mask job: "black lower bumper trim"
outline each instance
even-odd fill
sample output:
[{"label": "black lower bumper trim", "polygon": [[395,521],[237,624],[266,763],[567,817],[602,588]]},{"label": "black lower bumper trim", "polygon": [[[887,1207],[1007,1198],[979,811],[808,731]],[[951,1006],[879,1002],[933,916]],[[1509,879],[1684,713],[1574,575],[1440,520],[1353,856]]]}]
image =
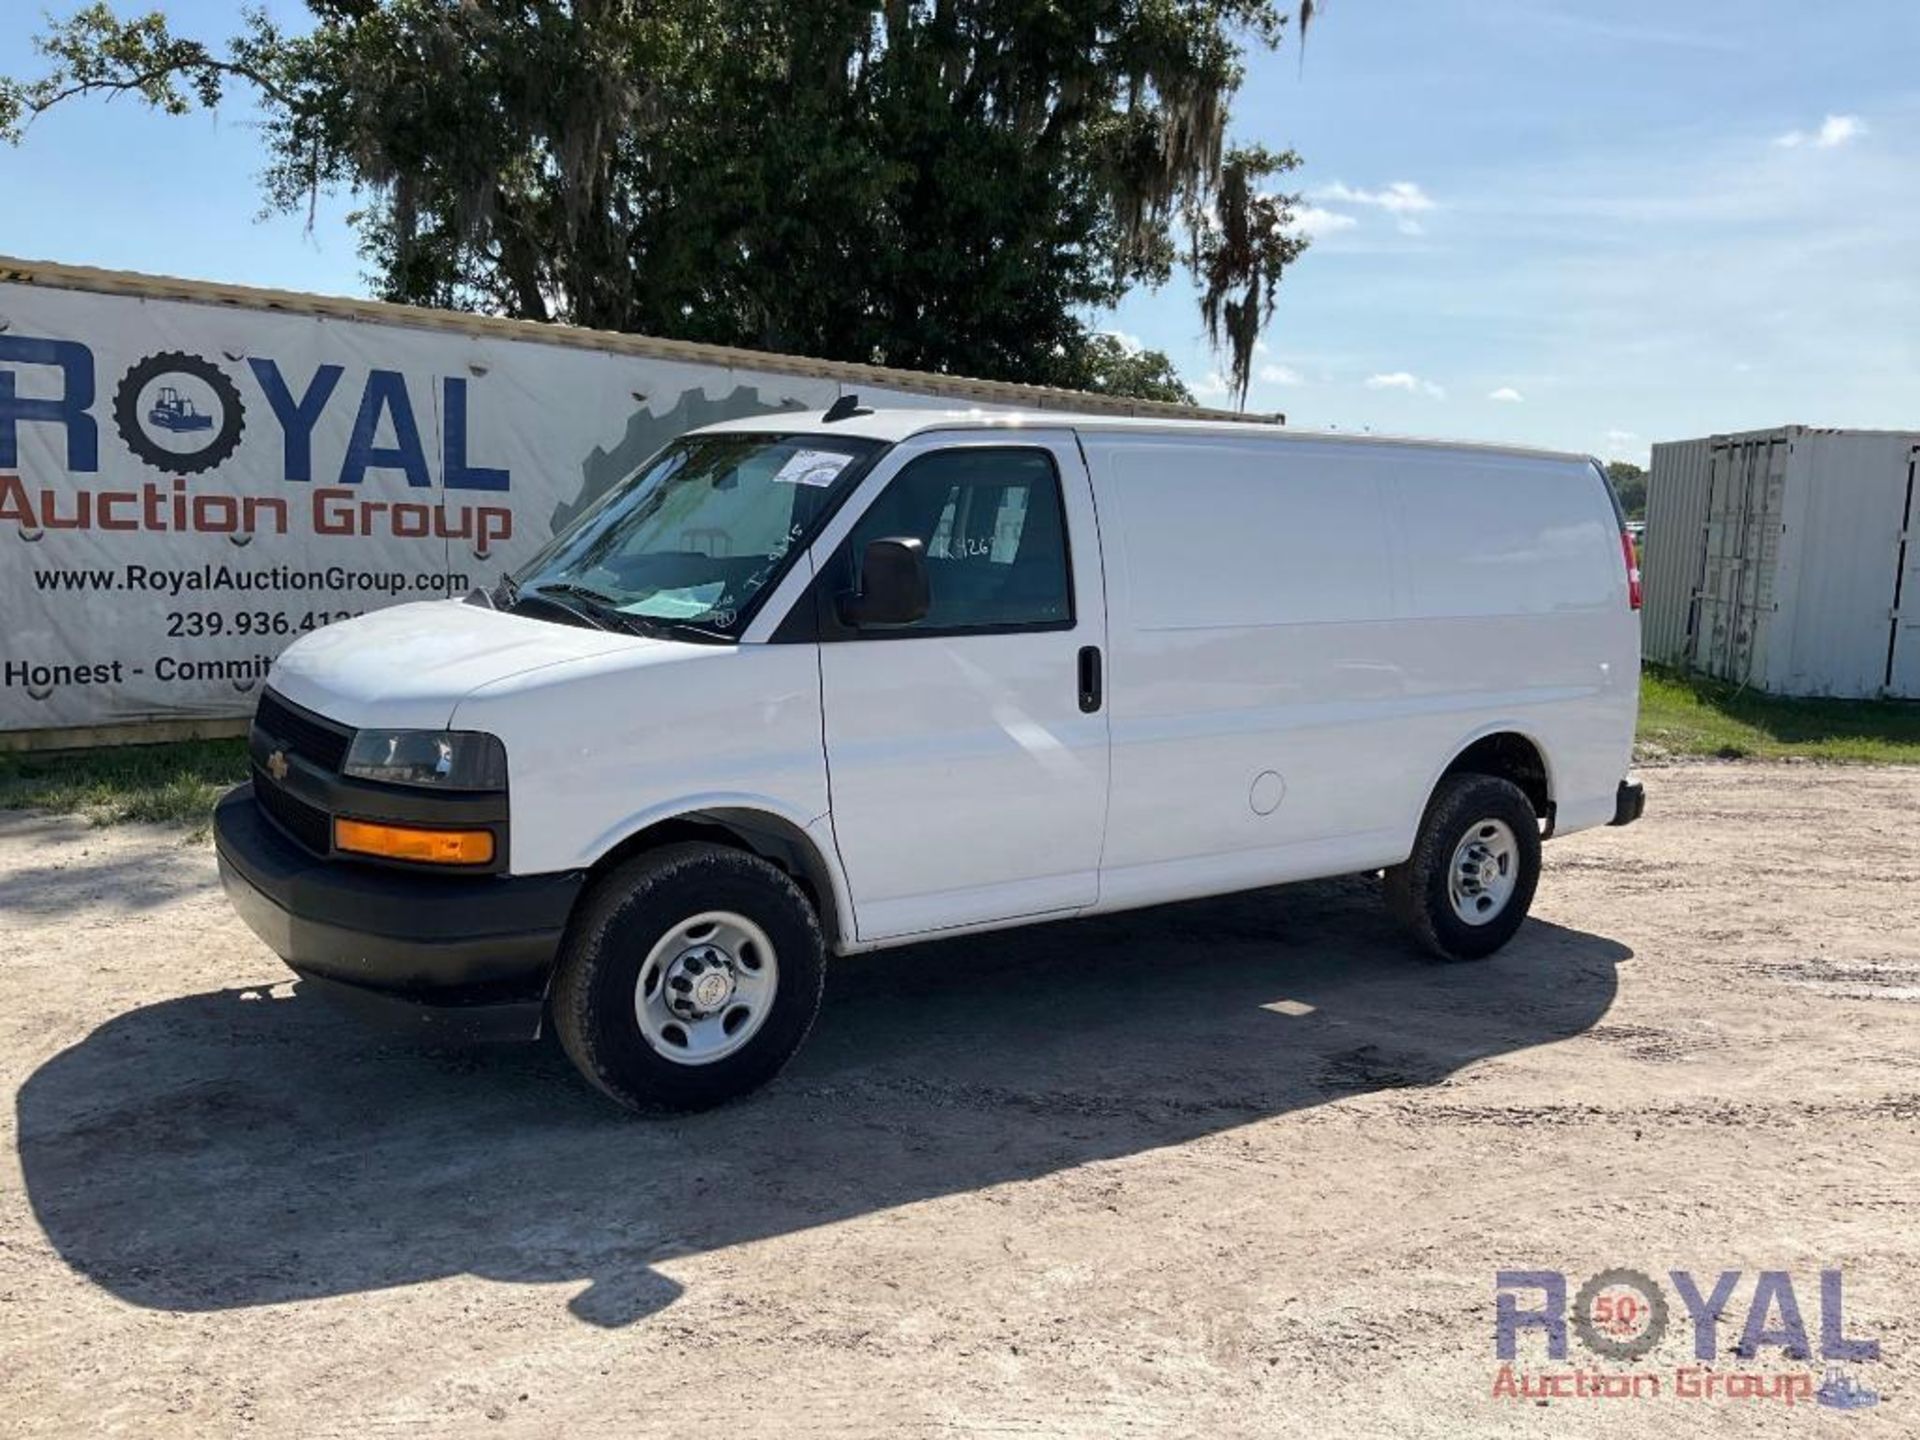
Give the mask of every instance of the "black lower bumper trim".
[{"label": "black lower bumper trim", "polygon": [[311,994],[350,1013],[364,1023],[386,1031],[436,1041],[467,1043],[512,1042],[538,1039],[542,1029],[544,1004],[540,998],[443,1005],[417,995],[397,995],[297,971],[300,994]]},{"label": "black lower bumper trim", "polygon": [[1619,826],[1630,824],[1643,817],[1645,806],[1645,791],[1642,782],[1635,780],[1622,780],[1619,785],[1616,796],[1616,812],[1609,824]]},{"label": "black lower bumper trim", "polygon": [[232,905],[253,931],[303,977],[374,992],[383,997],[441,1007],[539,1002],[583,876],[578,872],[536,876],[437,875],[321,859],[302,849],[265,818],[254,801],[251,786],[243,784],[216,806],[214,828],[221,880]]}]

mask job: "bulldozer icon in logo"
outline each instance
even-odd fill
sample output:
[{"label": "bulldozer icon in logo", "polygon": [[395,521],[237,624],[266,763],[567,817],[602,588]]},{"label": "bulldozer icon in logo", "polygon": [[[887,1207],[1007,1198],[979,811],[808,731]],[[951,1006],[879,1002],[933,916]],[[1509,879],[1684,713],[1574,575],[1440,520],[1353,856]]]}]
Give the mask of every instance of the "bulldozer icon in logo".
[{"label": "bulldozer icon in logo", "polygon": [[[128,370],[116,387],[113,411],[116,428],[131,453],[151,467],[175,475],[199,474],[221,464],[237,450],[244,428],[244,407],[236,384],[222,369],[200,356],[179,352],[161,352],[143,359]],[[180,437],[207,436],[205,443],[197,447],[179,445]]]},{"label": "bulldozer icon in logo", "polygon": [[175,386],[162,386],[147,417],[150,424],[175,433],[186,433],[213,428],[213,417],[198,412],[191,399],[182,396]]}]

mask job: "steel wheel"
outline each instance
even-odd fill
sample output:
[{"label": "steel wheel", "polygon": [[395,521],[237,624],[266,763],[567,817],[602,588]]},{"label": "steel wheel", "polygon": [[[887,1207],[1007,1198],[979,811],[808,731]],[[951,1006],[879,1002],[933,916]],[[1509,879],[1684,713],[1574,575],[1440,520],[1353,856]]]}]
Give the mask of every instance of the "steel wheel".
[{"label": "steel wheel", "polygon": [[1521,929],[1535,893],[1540,869],[1539,816],[1526,795],[1508,779],[1471,772],[1443,776],[1429,801],[1407,860],[1387,870],[1383,890],[1390,911],[1427,955],[1450,962],[1480,959],[1502,948]]},{"label": "steel wheel", "polygon": [[728,846],[682,841],[639,853],[598,878],[578,903],[553,981],[549,1009],[560,1044],[585,1078],[614,1101],[637,1111],[696,1111],[735,1100],[771,1080],[805,1040],[824,996],[825,939],[817,912],[790,876],[762,857]]},{"label": "steel wheel", "polygon": [[1448,870],[1448,894],[1454,914],[1467,925],[1486,925],[1499,917],[1514,894],[1519,874],[1518,845],[1514,832],[1502,820],[1484,819],[1470,826],[1454,851]]},{"label": "steel wheel", "polygon": [[752,1039],[771,1013],[778,984],[777,953],[763,928],[731,910],[699,913],[673,927],[651,948],[635,982],[634,1011],[643,1037],[656,1054],[679,1065],[708,1065],[738,1051]]}]

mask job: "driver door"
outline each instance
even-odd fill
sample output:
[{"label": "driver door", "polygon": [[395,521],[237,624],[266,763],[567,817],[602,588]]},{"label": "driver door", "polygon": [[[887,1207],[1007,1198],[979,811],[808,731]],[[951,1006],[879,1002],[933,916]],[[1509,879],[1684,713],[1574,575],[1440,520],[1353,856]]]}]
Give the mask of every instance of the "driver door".
[{"label": "driver door", "polygon": [[[902,446],[862,488],[867,507],[820,564],[821,678],[833,832],[852,894],[859,940],[868,941],[1077,910],[1095,903],[1107,804],[1108,734],[1101,675],[1106,616],[1090,481],[1071,432],[997,431],[925,436]],[[862,629],[842,620],[834,599],[857,586],[859,559],[871,539],[916,538],[925,548],[931,608],[912,624]]]}]

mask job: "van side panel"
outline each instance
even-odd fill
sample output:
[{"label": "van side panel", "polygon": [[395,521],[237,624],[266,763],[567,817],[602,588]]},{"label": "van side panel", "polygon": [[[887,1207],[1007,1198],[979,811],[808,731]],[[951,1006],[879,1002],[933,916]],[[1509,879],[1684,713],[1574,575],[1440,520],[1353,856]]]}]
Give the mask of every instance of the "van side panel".
[{"label": "van side panel", "polygon": [[1467,743],[1501,729],[1528,735],[1545,754],[1552,783],[1568,785],[1567,829],[1608,819],[1630,747],[1637,648],[1611,509],[1598,479],[1582,464],[1493,453],[1285,438],[1134,436],[1085,433],[1108,562],[1112,795],[1101,887],[1102,909],[1391,864],[1404,860],[1433,781]]},{"label": "van side panel", "polygon": [[[1464,721],[1478,733],[1510,728],[1533,740],[1546,759],[1558,835],[1608,822],[1614,813],[1617,786],[1628,770],[1638,706],[1639,618],[1629,604],[1618,517],[1603,478],[1590,462],[1436,450],[1397,466],[1388,484],[1409,635],[1420,637],[1403,661],[1407,692],[1439,719],[1409,732],[1408,742],[1428,755],[1456,744]],[[1416,824],[1425,793],[1408,813]]]},{"label": "van side panel", "polygon": [[1392,747],[1391,709],[1401,690],[1392,650],[1395,585],[1381,468],[1368,448],[1254,440],[1090,433],[1085,436],[1108,558],[1112,788],[1100,903],[1134,904],[1304,874],[1333,873],[1385,862],[1397,845],[1402,782],[1380,765]]}]

